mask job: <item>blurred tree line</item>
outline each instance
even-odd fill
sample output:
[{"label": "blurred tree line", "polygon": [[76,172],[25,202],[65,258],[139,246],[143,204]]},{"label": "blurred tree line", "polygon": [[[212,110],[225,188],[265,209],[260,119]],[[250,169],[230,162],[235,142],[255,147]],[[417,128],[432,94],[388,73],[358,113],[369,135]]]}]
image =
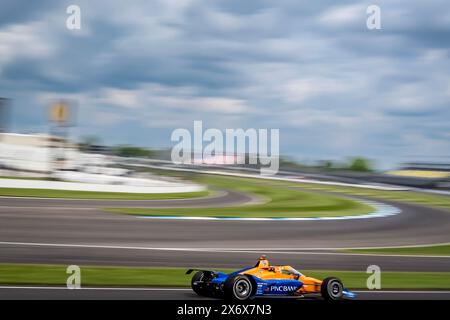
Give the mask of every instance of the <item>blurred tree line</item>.
[{"label": "blurred tree line", "polygon": [[102,153],[111,154],[124,157],[149,157],[154,156],[156,152],[152,150],[145,148],[130,145],[106,146],[101,145],[101,142],[99,138],[94,136],[84,136],[78,144],[80,151],[85,152],[98,153]]},{"label": "blurred tree line", "polygon": [[287,158],[280,159],[280,168],[285,170],[294,169],[306,171],[341,171],[345,170],[349,171],[366,172],[371,172],[375,170],[371,161],[363,157],[354,157],[348,159],[345,161],[321,160],[313,163],[303,164],[293,160],[285,159]]},{"label": "blurred tree line", "polygon": [[150,157],[154,154],[153,150],[148,149],[129,145],[122,145],[113,148],[113,153],[116,155],[124,157]]}]

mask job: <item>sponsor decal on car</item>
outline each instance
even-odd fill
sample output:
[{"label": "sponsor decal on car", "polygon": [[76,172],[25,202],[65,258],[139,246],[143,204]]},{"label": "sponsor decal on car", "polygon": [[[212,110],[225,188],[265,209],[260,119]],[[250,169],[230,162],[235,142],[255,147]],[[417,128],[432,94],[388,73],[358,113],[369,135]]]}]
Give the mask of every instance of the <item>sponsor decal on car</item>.
[{"label": "sponsor decal on car", "polygon": [[266,287],[266,291],[273,293],[278,292],[288,292],[295,291],[297,288],[297,286],[289,285],[272,285],[267,288]]}]

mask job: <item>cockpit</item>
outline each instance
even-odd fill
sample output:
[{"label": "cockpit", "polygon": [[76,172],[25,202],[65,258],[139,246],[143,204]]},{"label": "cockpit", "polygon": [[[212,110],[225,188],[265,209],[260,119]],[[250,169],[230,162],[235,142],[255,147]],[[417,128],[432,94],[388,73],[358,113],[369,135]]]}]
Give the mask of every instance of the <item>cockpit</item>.
[{"label": "cockpit", "polygon": [[298,271],[292,267],[290,266],[285,266],[283,267],[282,268],[281,273],[289,275],[301,276],[302,274]]}]

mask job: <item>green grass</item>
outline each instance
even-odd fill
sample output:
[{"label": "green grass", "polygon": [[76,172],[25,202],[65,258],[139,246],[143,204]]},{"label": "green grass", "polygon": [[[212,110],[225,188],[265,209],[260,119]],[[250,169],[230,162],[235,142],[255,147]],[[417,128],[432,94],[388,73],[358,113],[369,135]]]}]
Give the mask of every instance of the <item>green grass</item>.
[{"label": "green grass", "polygon": [[411,255],[431,255],[450,256],[450,245],[438,245],[436,246],[417,247],[403,248],[388,248],[366,249],[358,249],[344,250],[347,252],[359,253],[378,254],[388,254]]},{"label": "green grass", "polygon": [[[450,210],[450,196],[412,191],[388,191],[354,187],[349,187],[333,185],[327,185],[314,183],[285,182],[281,184],[285,187],[289,187],[298,188],[305,191],[318,192],[328,192],[335,193],[338,195],[361,196],[361,197],[410,203]],[[161,174],[167,174],[179,176],[183,176],[189,179],[200,181],[213,179],[215,177],[221,177],[217,175],[199,174],[176,172],[176,173],[166,170],[157,170],[156,173]],[[273,181],[268,180],[264,180],[265,183],[273,185]],[[231,182],[230,186],[233,190],[233,185]],[[153,171],[149,168],[148,171]],[[251,179],[256,181],[258,179]]]},{"label": "green grass", "polygon": [[265,203],[243,206],[212,208],[172,208],[162,209],[140,208],[109,208],[108,211],[113,212],[137,215],[170,216],[203,216],[226,217],[323,217],[366,214],[373,211],[373,208],[362,203],[340,196],[301,190],[291,188],[284,183],[265,180],[242,178],[211,176],[202,175],[195,178],[197,182],[217,188],[226,189],[230,189],[254,195],[257,198],[261,199]]},{"label": "green grass", "polygon": [[[137,286],[188,286],[190,277],[184,273],[188,269],[176,268],[144,268],[120,267],[80,266],[81,270],[81,285]],[[63,265],[18,264],[0,264],[0,284],[23,284],[46,285],[65,285],[68,275],[66,271],[67,266]]]},{"label": "green grass", "polygon": [[383,200],[389,200],[417,204],[419,205],[435,207],[445,209],[450,211],[450,196],[411,191],[389,191],[352,187],[348,187],[325,185],[310,183],[290,183],[291,186],[301,188],[302,190],[321,191],[330,192],[340,194],[358,196]]},{"label": "green grass", "polygon": [[[189,287],[191,276],[185,274],[186,268],[164,268],[142,267],[115,267],[81,266],[81,286],[158,286]],[[0,284],[5,285],[65,285],[68,275],[66,271],[67,266],[61,265],[17,264],[0,264]],[[381,284],[383,289],[443,289],[450,289],[450,272],[383,272],[381,276]],[[321,279],[330,276],[339,277],[344,283],[346,287],[353,289],[366,288],[366,281],[369,275],[364,272],[346,271],[303,270],[303,274]],[[230,269],[219,269],[225,272],[234,271]]]},{"label": "green grass", "polygon": [[55,198],[91,199],[105,199],[138,200],[161,199],[179,199],[200,197],[207,196],[210,192],[205,191],[186,193],[165,193],[157,194],[135,193],[100,192],[80,191],[57,190],[47,189],[36,189],[14,188],[0,188],[0,196],[30,197]]}]

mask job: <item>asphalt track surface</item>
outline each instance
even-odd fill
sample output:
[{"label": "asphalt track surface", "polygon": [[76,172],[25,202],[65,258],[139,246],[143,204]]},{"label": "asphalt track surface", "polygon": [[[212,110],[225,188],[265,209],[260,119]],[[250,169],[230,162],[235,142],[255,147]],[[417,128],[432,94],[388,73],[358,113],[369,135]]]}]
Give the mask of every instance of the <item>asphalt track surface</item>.
[{"label": "asphalt track surface", "polygon": [[[450,213],[443,210],[407,204],[384,201],[401,209],[401,213],[393,216],[366,219],[322,221],[237,221],[144,219],[134,216],[109,213],[102,211],[102,207],[219,207],[251,204],[255,202],[255,198],[235,192],[225,192],[213,197],[181,200],[86,200],[19,198],[0,197],[0,263],[31,263],[132,266],[173,266],[214,268],[251,266],[259,255],[265,253],[275,264],[288,264],[300,269],[321,269],[365,271],[368,265],[376,264],[384,271],[450,271],[450,257],[367,255],[332,252],[337,248],[360,247],[374,247],[450,243]],[[150,298],[187,299],[191,293],[182,290],[169,292],[149,290],[83,290],[78,293],[64,293],[59,289],[4,289],[0,290],[0,300],[6,296],[23,298],[34,297],[63,297],[74,294],[84,298]],[[449,298],[449,293],[403,293],[401,299],[423,299],[434,296]],[[368,293],[367,299],[389,299],[397,297],[398,293]]]},{"label": "asphalt track surface", "polygon": [[[88,300],[164,300],[214,300],[210,298],[200,297],[187,288],[109,288],[105,287],[87,288],[72,290],[62,287],[44,287],[20,286],[14,287],[0,286],[0,300],[56,300],[75,300],[79,299]],[[378,291],[355,291],[356,295],[355,300],[450,300],[450,291],[388,291],[380,290]],[[320,295],[309,295],[311,296],[299,297],[258,298],[254,301],[267,302],[283,299],[296,300],[300,302],[303,300],[321,300]]]},{"label": "asphalt track surface", "polygon": [[272,260],[279,264],[290,264],[302,269],[329,269],[364,270],[369,264],[378,264],[383,270],[400,271],[450,271],[450,258],[432,257],[406,257],[375,255],[338,254],[329,251],[334,248],[385,246],[443,243],[450,243],[450,212],[414,205],[386,202],[401,209],[401,213],[393,216],[366,219],[322,221],[220,221],[145,219],[134,216],[102,212],[101,207],[139,206],[154,207],[214,207],[244,205],[256,201],[252,197],[234,192],[227,192],[214,197],[180,200],[83,200],[16,198],[0,197],[0,262],[43,263],[66,263],[86,265],[180,266],[217,267],[237,267],[250,264],[262,253],[268,254]]}]

